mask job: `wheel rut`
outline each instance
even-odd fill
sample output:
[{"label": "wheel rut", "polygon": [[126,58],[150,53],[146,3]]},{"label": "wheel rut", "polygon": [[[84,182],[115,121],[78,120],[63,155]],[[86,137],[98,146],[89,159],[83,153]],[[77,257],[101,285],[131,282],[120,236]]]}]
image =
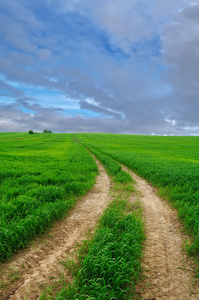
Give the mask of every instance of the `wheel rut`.
[{"label": "wheel rut", "polygon": [[199,299],[199,287],[192,284],[192,282],[194,275],[192,271],[192,264],[190,260],[182,249],[182,247],[185,242],[186,238],[182,231],[182,226],[178,220],[177,212],[169,206],[169,204],[158,196],[153,187],[144,180],[132,172],[130,172],[133,178],[136,182],[136,189],[140,195],[140,199],[143,205],[143,215],[146,226],[146,241],[144,247],[145,250],[143,263],[144,275],[145,279],[143,284],[137,288],[143,300],[186,300],[190,299],[197,300]]},{"label": "wheel rut", "polygon": [[[12,262],[5,265],[0,276],[3,282],[12,270],[21,277],[17,280],[9,285],[7,289],[3,289],[0,294],[0,299],[5,300],[5,299],[20,300],[29,299],[27,300],[37,299],[45,286],[52,285],[53,281],[59,278],[64,269],[60,263],[62,261],[71,253],[72,253],[77,243],[84,239],[87,232],[95,227],[97,221],[104,210],[107,206],[110,200],[110,195],[109,197],[111,182],[105,170],[100,163],[96,160],[100,174],[96,178],[96,183],[93,188],[82,200],[77,203],[75,207],[64,220],[57,222],[43,240],[38,239],[31,248],[23,250],[15,256]],[[72,279],[68,274],[64,274],[67,278],[69,283]]]},{"label": "wheel rut", "polygon": [[[96,183],[92,190],[80,201],[64,220],[57,222],[53,228],[41,239],[36,240],[31,247],[22,251],[16,255],[10,263],[4,264],[0,276],[0,280],[3,281],[12,272],[20,277],[8,285],[7,289],[0,290],[0,299],[4,300],[8,299],[19,300],[25,299],[30,300],[37,299],[45,286],[52,285],[53,281],[59,278],[64,269],[59,261],[64,261],[73,251],[76,244],[85,238],[86,233],[94,228],[97,221],[110,201],[110,192],[111,182],[105,170],[100,163],[96,160],[100,173],[96,178]],[[136,182],[136,189],[143,206],[143,215],[146,226],[146,241],[144,247],[145,251],[142,265],[143,267],[145,280],[137,288],[137,292],[139,299],[150,300],[199,300],[199,290],[198,285],[193,286],[192,281],[193,277],[192,264],[183,251],[182,246],[186,238],[182,231],[182,225],[179,223],[176,210],[172,209],[167,202],[158,197],[153,187],[144,180],[132,172],[130,173]],[[72,280],[68,273],[62,273],[70,283]],[[134,194],[131,201],[136,201]],[[129,171],[125,166],[125,170]]]}]

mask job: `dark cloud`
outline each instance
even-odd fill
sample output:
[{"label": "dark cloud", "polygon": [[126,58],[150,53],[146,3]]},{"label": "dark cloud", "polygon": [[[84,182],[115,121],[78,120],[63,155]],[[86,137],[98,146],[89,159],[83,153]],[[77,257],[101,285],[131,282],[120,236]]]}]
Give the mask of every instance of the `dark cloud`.
[{"label": "dark cloud", "polygon": [[92,102],[88,102],[88,100],[86,101],[80,101],[80,107],[83,109],[90,110],[97,113],[101,115],[106,115],[111,116],[117,119],[119,118],[120,120],[121,116],[119,113],[116,113],[112,111],[102,108],[97,105],[93,104]]},{"label": "dark cloud", "polygon": [[[16,132],[33,130],[40,132],[46,128],[50,128],[54,132],[112,132],[116,133],[119,132],[123,133],[124,125],[122,121],[116,120],[112,118],[85,118],[81,116],[69,117],[64,116],[63,114],[57,113],[57,109],[48,109],[44,107],[40,108],[36,107],[37,111],[35,114],[26,112],[24,112],[19,109],[20,103],[16,103],[12,105],[0,105],[0,131],[7,132],[12,131]],[[27,106],[28,109],[35,108]]]},{"label": "dark cloud", "polygon": [[23,91],[14,87],[2,80],[0,80],[0,90],[5,93],[2,93],[2,96],[5,97],[5,96],[8,97],[14,98],[16,97],[23,96],[26,94]]},{"label": "dark cloud", "polygon": [[172,87],[173,92],[171,96],[171,99],[173,103],[173,112],[172,110],[173,117],[181,127],[182,129],[185,128],[185,132],[188,132],[187,127],[191,132],[191,128],[199,133],[199,124],[198,120],[199,112],[199,57],[199,39],[198,34],[199,18],[196,17],[199,11],[199,4],[195,3],[186,6],[175,15],[175,22],[167,25],[163,28],[163,36],[162,59],[169,67],[165,78]]}]

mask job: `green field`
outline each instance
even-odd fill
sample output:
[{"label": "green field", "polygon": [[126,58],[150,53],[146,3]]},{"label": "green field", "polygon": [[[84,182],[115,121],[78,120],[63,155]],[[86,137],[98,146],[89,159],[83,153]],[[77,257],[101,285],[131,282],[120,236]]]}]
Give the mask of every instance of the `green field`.
[{"label": "green field", "polygon": [[183,221],[186,228],[192,236],[194,241],[189,250],[194,256],[199,256],[199,137],[175,137],[145,136],[117,135],[111,134],[78,134],[74,136],[83,142],[87,147],[91,147],[97,151],[108,156],[121,163],[127,166],[141,176],[148,180],[151,184],[159,189],[159,194],[164,198],[172,202],[174,206],[178,209],[180,219]]},{"label": "green field", "polygon": [[[64,215],[75,205],[75,201],[92,187],[95,181],[95,177],[98,172],[96,163],[85,147],[71,134],[42,134],[34,135],[12,133],[8,134],[0,134],[1,176],[1,199],[0,203],[1,213],[0,242],[1,262],[10,257],[21,248],[25,247],[31,240],[39,234],[44,233],[53,223]],[[135,294],[135,285],[141,273],[141,263],[142,243],[144,239],[143,227],[139,205],[129,203],[128,198],[134,190],[132,177],[121,169],[121,165],[108,156],[90,147],[89,149],[105,167],[112,180],[112,184],[117,190],[112,202],[104,212],[92,239],[86,243],[87,247],[86,256],[78,255],[81,259],[75,275],[73,284],[65,287],[57,294],[56,299],[91,299],[126,299]],[[41,299],[49,299],[49,295],[45,292],[41,295]],[[53,293],[57,293],[56,288]]]},{"label": "green field", "polygon": [[[3,261],[28,244],[31,239],[44,232],[52,225],[54,221],[60,218],[75,205],[76,200],[92,188],[98,171],[96,163],[84,146],[88,148],[104,165],[110,175],[114,176],[114,180],[121,183],[129,180],[128,174],[121,171],[121,166],[117,164],[117,161],[127,166],[141,176],[147,179],[153,185],[158,188],[161,196],[171,202],[178,210],[179,216],[184,223],[185,227],[193,237],[193,243],[189,250],[194,256],[199,256],[199,137],[176,137],[140,136],[105,134],[40,134],[30,135],[26,133],[0,133],[0,238],[0,260]],[[82,144],[75,141],[80,140]]]},{"label": "green field", "polygon": [[26,133],[0,133],[0,237],[0,261],[3,261],[11,256],[21,248],[25,247],[31,239],[44,232],[51,226],[54,221],[59,219],[68,211],[73,207],[77,198],[87,193],[91,188],[95,182],[95,177],[98,172],[97,166],[93,158],[83,146],[76,142],[70,134],[40,134],[30,135]]}]

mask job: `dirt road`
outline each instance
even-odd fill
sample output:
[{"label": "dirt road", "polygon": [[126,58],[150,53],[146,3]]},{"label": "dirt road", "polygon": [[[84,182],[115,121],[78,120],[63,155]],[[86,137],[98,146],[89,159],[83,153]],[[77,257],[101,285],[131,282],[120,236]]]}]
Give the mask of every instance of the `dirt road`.
[{"label": "dirt road", "polygon": [[[6,275],[8,275],[14,271],[20,278],[9,285],[8,290],[4,289],[0,295],[0,299],[25,300],[27,295],[28,300],[36,299],[40,294],[44,286],[51,284],[60,277],[60,272],[64,270],[59,262],[64,260],[70,252],[72,252],[77,242],[80,242],[85,236],[89,229],[91,229],[95,226],[97,221],[109,202],[110,180],[107,174],[101,164],[97,162],[100,174],[96,178],[96,183],[93,189],[78,203],[65,220],[58,222],[50,231],[43,242],[40,240],[35,242],[33,247],[25,250],[15,256],[13,262],[6,265],[1,275],[1,280],[5,281]],[[69,277],[68,281],[72,280]]]},{"label": "dirt road", "polygon": [[[25,250],[14,257],[13,262],[6,265],[0,276],[0,280],[5,280],[11,272],[16,275],[15,279],[0,294],[0,299],[25,300],[27,295],[27,300],[37,299],[41,292],[44,286],[47,286],[60,277],[60,273],[63,269],[60,263],[72,252],[77,242],[82,240],[88,230],[93,228],[109,201],[110,184],[110,180],[103,167],[98,163],[100,173],[97,177],[95,186],[76,206],[65,220],[58,222],[50,231],[46,236],[45,240],[38,239],[31,248]],[[182,231],[182,227],[178,220],[177,212],[169,206],[167,202],[158,197],[155,190],[144,180],[135,174],[130,172],[136,182],[136,189],[143,206],[143,215],[146,226],[146,241],[144,247],[145,257],[144,255],[143,266],[145,279],[137,288],[139,299],[152,300],[199,300],[199,290],[198,286],[192,284],[193,277],[192,266],[190,261],[182,250],[182,246],[186,238]],[[68,274],[64,274],[70,283],[71,279]],[[135,201],[135,195],[132,195],[132,201]]]}]

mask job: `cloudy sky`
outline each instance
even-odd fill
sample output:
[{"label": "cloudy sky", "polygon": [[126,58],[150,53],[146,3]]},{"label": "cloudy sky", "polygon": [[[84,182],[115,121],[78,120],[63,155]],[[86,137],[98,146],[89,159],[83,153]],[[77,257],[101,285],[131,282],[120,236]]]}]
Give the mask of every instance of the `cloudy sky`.
[{"label": "cloudy sky", "polygon": [[199,1],[174,0],[25,0],[0,0],[0,131],[42,131],[46,128],[56,132],[103,132],[135,134],[199,135]]}]

